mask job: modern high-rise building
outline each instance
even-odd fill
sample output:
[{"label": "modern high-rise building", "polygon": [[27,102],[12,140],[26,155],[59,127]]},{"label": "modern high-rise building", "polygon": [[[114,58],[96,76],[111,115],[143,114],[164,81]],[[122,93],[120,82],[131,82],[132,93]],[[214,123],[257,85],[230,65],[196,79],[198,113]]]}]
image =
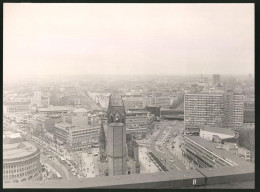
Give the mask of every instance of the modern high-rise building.
[{"label": "modern high-rise building", "polygon": [[184,116],[185,128],[188,130],[199,131],[199,128],[204,125],[216,126],[217,127],[233,128],[242,127],[243,123],[243,95],[234,95],[233,92],[224,92],[222,93],[215,93],[193,94],[185,94],[185,105]]},{"label": "modern high-rise building", "polygon": [[215,85],[220,83],[220,75],[218,74],[213,74],[213,84]]},{"label": "modern high-rise building", "polygon": [[36,90],[35,92],[34,90],[33,101],[32,103],[37,105],[38,106],[42,105],[41,104],[42,96],[42,94],[40,90]]}]

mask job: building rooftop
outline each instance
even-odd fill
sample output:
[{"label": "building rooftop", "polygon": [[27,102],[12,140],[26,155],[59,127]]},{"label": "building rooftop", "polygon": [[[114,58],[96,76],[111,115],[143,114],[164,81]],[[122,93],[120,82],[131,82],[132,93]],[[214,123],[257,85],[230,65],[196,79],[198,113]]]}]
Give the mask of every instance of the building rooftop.
[{"label": "building rooftop", "polygon": [[237,156],[236,155],[229,152],[224,149],[220,149],[215,147],[219,144],[211,142],[210,142],[198,136],[184,136],[187,138],[193,141],[202,147],[203,147],[210,151],[216,155],[220,157],[234,165],[239,167],[242,168],[246,169],[254,167],[254,164],[243,159]]},{"label": "building rooftop", "polygon": [[37,116],[36,119],[39,120],[44,121],[50,119],[49,117],[45,116]]},{"label": "building rooftop", "polygon": [[3,136],[4,140],[6,138],[12,138],[10,139],[17,138],[21,138],[21,137],[20,133],[10,132],[12,131],[3,131]]},{"label": "building rooftop", "polygon": [[13,101],[5,101],[4,100],[3,105],[10,105],[8,106],[13,105],[27,105],[31,104],[31,102],[27,100],[15,100]]},{"label": "building rooftop", "polygon": [[18,158],[25,157],[32,154],[33,153],[37,151],[37,148],[33,145],[27,142],[19,142],[21,143],[5,144],[3,146],[3,160],[9,160]]},{"label": "building rooftop", "polygon": [[73,109],[73,113],[87,113],[89,111],[87,109],[83,108],[79,108],[74,110]]},{"label": "building rooftop", "polygon": [[[152,173],[144,174],[125,175],[115,176],[102,176],[91,178],[85,178],[80,181],[79,179],[69,180],[61,180],[45,181],[44,184],[45,188],[91,188],[110,187],[120,185],[133,185],[145,183],[149,183],[154,186],[158,185],[159,182],[163,186],[163,182],[167,181],[178,180],[198,178],[203,178],[204,176],[197,171],[196,170],[192,170],[188,172],[184,171],[166,172],[159,172],[151,174]],[[30,188],[36,188],[43,187],[40,182],[33,182],[29,183],[26,183],[30,185]],[[18,182],[17,186],[22,187],[28,187],[28,185],[23,185],[19,183]]]},{"label": "building rooftop", "polygon": [[69,128],[74,127],[76,126],[66,122],[61,122],[63,123],[59,123],[55,124],[55,127],[58,127],[66,129]]},{"label": "building rooftop", "polygon": [[126,116],[128,114],[141,113],[150,113],[148,111],[144,110],[127,110],[126,112]]},{"label": "building rooftop", "polygon": [[69,111],[69,108],[62,106],[54,106],[56,107],[43,108],[39,108],[38,111],[41,112],[46,112],[61,111]]},{"label": "building rooftop", "polygon": [[201,128],[201,130],[210,132],[224,134],[232,136],[235,136],[235,132],[233,130],[225,128],[214,127],[208,126],[203,126],[205,127]]},{"label": "building rooftop", "polygon": [[110,97],[110,101],[109,101],[111,105],[112,106],[117,107],[115,106],[122,107],[123,106],[123,102],[121,96],[116,94],[112,94]]}]

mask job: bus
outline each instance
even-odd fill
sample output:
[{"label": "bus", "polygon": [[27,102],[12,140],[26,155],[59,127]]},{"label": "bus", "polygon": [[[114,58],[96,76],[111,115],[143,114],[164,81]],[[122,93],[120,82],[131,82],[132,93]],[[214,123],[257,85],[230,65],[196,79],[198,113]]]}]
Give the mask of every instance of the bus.
[{"label": "bus", "polygon": [[57,175],[59,181],[60,179],[61,181],[62,177],[57,171]]},{"label": "bus", "polygon": [[62,157],[60,157],[61,163],[65,164],[63,163],[65,163],[65,159]]}]

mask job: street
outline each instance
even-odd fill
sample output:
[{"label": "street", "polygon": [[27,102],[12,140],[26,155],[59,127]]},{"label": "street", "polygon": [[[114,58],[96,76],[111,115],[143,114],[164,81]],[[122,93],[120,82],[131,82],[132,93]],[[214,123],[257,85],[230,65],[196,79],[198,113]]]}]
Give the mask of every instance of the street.
[{"label": "street", "polygon": [[168,170],[179,170],[184,169],[186,168],[184,164],[175,156],[173,152],[175,148],[171,152],[172,145],[171,147],[171,142],[176,142],[177,134],[179,134],[181,130],[182,128],[183,130],[183,124],[182,122],[174,121],[167,121],[165,120],[158,123],[157,122],[158,127],[150,137],[140,142],[138,142],[142,145],[150,145],[150,147],[148,147],[151,151],[161,162]]}]

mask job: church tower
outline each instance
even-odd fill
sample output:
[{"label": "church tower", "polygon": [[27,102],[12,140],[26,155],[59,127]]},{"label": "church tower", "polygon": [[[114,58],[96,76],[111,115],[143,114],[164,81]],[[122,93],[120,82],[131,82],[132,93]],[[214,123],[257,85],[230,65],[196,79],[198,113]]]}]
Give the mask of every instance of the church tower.
[{"label": "church tower", "polygon": [[105,161],[107,156],[106,153],[106,137],[103,123],[101,120],[101,126],[99,138],[99,145],[100,155],[100,159],[101,161]]},{"label": "church tower", "polygon": [[127,174],[127,165],[126,158],[127,160],[126,138],[126,134],[125,117],[126,115],[123,102],[121,96],[112,94],[109,99],[109,103],[108,107],[107,116],[108,120],[107,135],[106,151],[108,158],[109,175],[122,175]]}]

